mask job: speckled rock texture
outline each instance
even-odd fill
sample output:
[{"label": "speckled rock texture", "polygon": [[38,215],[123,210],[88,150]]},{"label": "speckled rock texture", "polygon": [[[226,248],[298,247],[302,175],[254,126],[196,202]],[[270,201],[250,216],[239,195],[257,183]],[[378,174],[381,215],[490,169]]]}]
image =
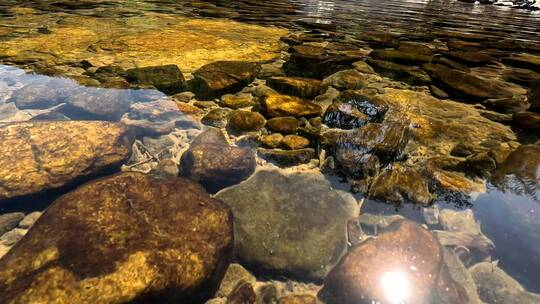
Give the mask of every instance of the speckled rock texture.
[{"label": "speckled rock texture", "polygon": [[57,199],[26,235],[0,262],[0,303],[201,303],[215,291],[227,268],[232,254],[232,215],[230,209],[220,201],[211,198],[200,185],[182,178],[166,181],[154,179],[143,174],[133,172],[118,174],[88,183]]},{"label": "speckled rock texture", "polygon": [[131,134],[127,128],[119,124],[94,121],[51,121],[49,122],[29,122],[15,123],[0,127],[0,170],[0,201],[20,196],[29,195],[68,185],[80,180],[120,166],[129,155],[133,139]]}]

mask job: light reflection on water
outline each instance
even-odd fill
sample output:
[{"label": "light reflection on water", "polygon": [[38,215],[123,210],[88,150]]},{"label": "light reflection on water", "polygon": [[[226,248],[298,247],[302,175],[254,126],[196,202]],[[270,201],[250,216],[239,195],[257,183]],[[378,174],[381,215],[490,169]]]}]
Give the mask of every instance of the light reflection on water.
[{"label": "light reflection on water", "polygon": [[[101,120],[118,121],[125,113],[129,112],[131,105],[140,102],[148,102],[163,99],[166,95],[156,90],[113,89],[83,86],[71,79],[26,73],[20,69],[0,64],[0,106],[4,108],[0,115],[0,122],[9,122],[27,120],[36,115],[46,113],[49,108],[57,106],[60,113],[70,119],[79,120]],[[18,108],[19,116],[9,116],[12,112],[6,108],[14,105]]]}]

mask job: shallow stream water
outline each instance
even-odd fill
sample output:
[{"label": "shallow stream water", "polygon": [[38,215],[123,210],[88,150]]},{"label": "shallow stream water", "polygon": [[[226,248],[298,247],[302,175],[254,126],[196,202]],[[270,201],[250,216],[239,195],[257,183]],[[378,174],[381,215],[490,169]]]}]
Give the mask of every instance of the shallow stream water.
[{"label": "shallow stream water", "polygon": [[[180,175],[196,181],[231,208],[235,227],[234,256],[228,258],[255,274],[253,299],[242,303],[272,303],[281,296],[306,294],[326,303],[353,303],[355,292],[382,303],[444,303],[540,303],[540,12],[507,6],[453,1],[390,0],[330,1],[299,0],[185,1],[15,1],[0,0],[0,154],[0,279],[0,303],[68,303],[59,297],[30,292],[30,282],[41,288],[44,252],[28,252],[32,244],[53,244],[59,254],[46,263],[76,275],[75,281],[121,272],[110,265],[103,248],[130,248],[129,237],[102,235],[103,246],[73,249],[68,228],[49,240],[39,238],[54,233],[55,213],[67,223],[78,212],[61,211],[62,196],[84,203],[77,191],[90,181],[90,202],[112,202],[107,190],[92,189],[92,180],[120,172],[138,172],[168,181]],[[384,253],[360,251],[394,232],[384,230],[399,217],[410,219],[427,229],[440,250],[455,256],[468,275],[462,276],[445,260],[454,281],[468,294],[446,298],[440,286],[395,275],[382,284],[404,287],[379,296],[376,284],[365,283],[357,264],[371,264],[362,271],[378,281],[376,261],[385,263]],[[222,292],[228,275],[215,295],[215,278],[192,289],[206,296],[193,295],[177,286],[152,285],[151,295],[122,284],[130,294],[124,298],[76,297],[75,303],[167,303],[175,298],[184,301],[223,303],[247,294]],[[130,132],[64,127],[75,136],[59,131],[67,121],[104,121],[125,126]],[[381,251],[411,252],[425,264],[431,260],[413,247],[394,248],[393,240],[376,248]],[[225,143],[210,143],[203,136],[208,128],[229,132]],[[34,228],[20,224],[23,215],[45,212]],[[286,84],[274,77],[307,77],[306,85]],[[362,260],[350,264],[352,280],[342,268],[357,249]],[[264,286],[271,283],[277,291],[273,301],[264,302]],[[114,190],[139,192],[134,200],[155,202],[144,189]],[[97,262],[78,262],[69,254],[91,255],[96,252]],[[94,216],[124,220],[124,214],[100,210]],[[82,231],[102,225],[87,219],[73,225]],[[273,99],[302,97],[272,111]],[[205,66],[224,60],[234,60],[232,67],[225,65],[201,72]],[[489,265],[504,275],[480,273],[479,265]],[[427,296],[413,293],[436,286],[438,294]],[[419,231],[412,230],[395,238],[395,245]],[[164,226],[189,225],[176,217]],[[293,118],[272,127],[269,121],[284,117]],[[41,269],[33,273],[23,269],[26,262]],[[158,72],[138,71],[147,66],[160,66]],[[292,120],[296,126],[292,132],[282,127]],[[138,225],[153,225],[146,214]],[[59,284],[72,284],[71,279],[57,277]],[[240,118],[238,108],[255,114]],[[156,240],[168,233],[154,229]],[[170,245],[156,242],[155,252]],[[219,238],[213,231],[205,242]],[[167,288],[180,290],[172,297]],[[145,268],[133,262],[134,271]],[[248,62],[263,64],[252,69]],[[123,283],[128,276],[112,279]],[[211,87],[232,84],[222,90]],[[167,218],[166,210],[155,213]],[[199,200],[196,194],[184,200]],[[134,211],[132,199],[125,199]]]}]

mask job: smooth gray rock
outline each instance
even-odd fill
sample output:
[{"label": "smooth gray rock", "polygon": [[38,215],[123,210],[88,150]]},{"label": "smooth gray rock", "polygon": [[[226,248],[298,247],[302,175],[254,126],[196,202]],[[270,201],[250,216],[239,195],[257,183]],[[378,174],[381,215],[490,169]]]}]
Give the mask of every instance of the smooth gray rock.
[{"label": "smooth gray rock", "polygon": [[241,184],[221,191],[216,196],[232,208],[234,218],[236,255],[244,265],[251,269],[276,275],[284,275],[305,280],[320,280],[339,259],[347,248],[347,221],[357,214],[358,205],[352,195],[335,190],[322,174],[316,172],[283,174],[276,170],[262,170]]}]

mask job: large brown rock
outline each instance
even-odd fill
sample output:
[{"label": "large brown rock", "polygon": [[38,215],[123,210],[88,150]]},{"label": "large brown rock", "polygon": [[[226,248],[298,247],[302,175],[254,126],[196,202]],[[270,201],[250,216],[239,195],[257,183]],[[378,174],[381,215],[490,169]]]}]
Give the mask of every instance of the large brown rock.
[{"label": "large brown rock", "polygon": [[194,78],[191,84],[191,89],[198,95],[202,97],[208,97],[219,96],[228,93],[233,93],[241,89],[252,81],[260,70],[260,66],[258,63],[237,61],[217,61],[203,66],[194,73]]},{"label": "large brown rock", "polygon": [[0,290],[2,303],[195,303],[203,301],[215,291],[229,263],[232,253],[232,217],[230,209],[221,202],[209,197],[201,186],[185,179],[157,180],[143,174],[131,172],[116,175],[88,183],[57,199],[26,235],[0,262]]},{"label": "large brown rock", "polygon": [[106,122],[74,121],[51,121],[49,122],[35,122],[13,123],[0,128],[0,193],[0,201],[20,196],[29,195],[72,184],[81,179],[87,178],[119,167],[129,155],[133,139],[128,130],[124,127],[118,124]]},{"label": "large brown rock", "polygon": [[409,220],[399,220],[394,222],[375,238],[371,238],[356,246],[347,253],[325,279],[324,286],[319,295],[328,303],[344,304],[353,303],[416,303],[420,304],[429,303],[468,303],[465,291],[450,278],[448,271],[443,262],[443,249],[433,234],[426,229]]},{"label": "large brown rock", "polygon": [[197,137],[188,150],[182,155],[180,165],[180,174],[192,180],[199,182],[210,192],[216,192],[223,188],[239,183],[250,176],[254,171],[256,165],[255,154],[252,150],[245,148],[230,146],[219,129],[209,129]]}]

